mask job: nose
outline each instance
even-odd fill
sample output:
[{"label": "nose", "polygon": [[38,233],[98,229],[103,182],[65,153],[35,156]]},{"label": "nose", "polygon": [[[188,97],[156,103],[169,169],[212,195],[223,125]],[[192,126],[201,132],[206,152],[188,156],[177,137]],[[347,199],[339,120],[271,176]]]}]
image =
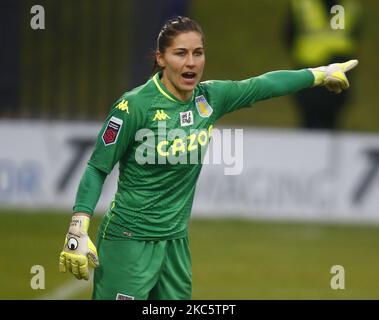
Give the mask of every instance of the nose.
[{"label": "nose", "polygon": [[194,57],[192,53],[191,53],[187,55],[189,56],[188,57],[186,63],[187,67],[194,67],[195,65]]}]

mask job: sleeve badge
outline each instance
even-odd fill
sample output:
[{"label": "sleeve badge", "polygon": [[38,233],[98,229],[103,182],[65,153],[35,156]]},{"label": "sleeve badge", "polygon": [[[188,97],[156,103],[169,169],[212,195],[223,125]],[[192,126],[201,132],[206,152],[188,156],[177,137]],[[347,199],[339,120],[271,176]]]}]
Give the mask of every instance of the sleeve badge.
[{"label": "sleeve badge", "polygon": [[123,123],[123,120],[120,119],[113,116],[112,116],[108,123],[106,128],[103,133],[102,138],[103,141],[106,147],[107,146],[116,143],[117,139]]}]

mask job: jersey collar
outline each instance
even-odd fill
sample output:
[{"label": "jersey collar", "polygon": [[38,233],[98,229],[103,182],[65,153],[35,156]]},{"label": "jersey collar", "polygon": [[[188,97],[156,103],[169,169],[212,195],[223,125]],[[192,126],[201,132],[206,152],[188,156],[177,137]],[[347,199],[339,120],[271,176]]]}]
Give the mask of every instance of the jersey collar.
[{"label": "jersey collar", "polygon": [[178,103],[184,104],[188,104],[188,103],[193,101],[194,99],[195,94],[195,90],[193,90],[192,97],[187,101],[182,101],[176,98],[164,85],[160,80],[161,72],[157,72],[152,78],[154,83],[161,94],[171,101]]}]

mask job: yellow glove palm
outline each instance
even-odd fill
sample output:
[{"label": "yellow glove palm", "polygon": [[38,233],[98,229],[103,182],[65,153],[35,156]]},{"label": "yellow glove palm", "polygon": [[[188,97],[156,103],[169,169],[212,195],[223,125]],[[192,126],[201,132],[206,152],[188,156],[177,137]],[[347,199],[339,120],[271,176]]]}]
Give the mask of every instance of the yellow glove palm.
[{"label": "yellow glove palm", "polygon": [[68,233],[67,233],[63,249],[60,255],[59,264],[59,271],[64,273],[68,270],[78,279],[82,279],[89,280],[89,266],[95,269],[98,265],[98,257],[96,248],[87,234],[89,225],[89,217],[81,215],[72,216],[72,219]]},{"label": "yellow glove palm", "polygon": [[358,64],[358,60],[350,60],[343,63],[336,63],[321,67],[315,68],[311,68],[309,69],[313,74],[315,78],[314,86],[324,86],[330,91],[337,93],[339,93],[349,88],[349,82],[345,74],[348,71],[354,68]]}]

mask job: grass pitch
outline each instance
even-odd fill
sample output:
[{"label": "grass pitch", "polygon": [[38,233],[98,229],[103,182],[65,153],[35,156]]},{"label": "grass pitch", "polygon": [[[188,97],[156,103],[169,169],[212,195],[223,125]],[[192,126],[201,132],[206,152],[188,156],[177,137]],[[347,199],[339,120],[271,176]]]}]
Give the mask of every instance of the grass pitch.
[{"label": "grass pitch", "polygon": [[[379,256],[377,246],[379,242],[379,226],[286,223],[231,219],[193,219],[191,223],[190,235],[193,269],[193,299],[379,299]],[[0,299],[91,299],[91,283],[75,280],[71,275],[58,273],[58,257],[61,250],[70,219],[70,214],[59,214],[47,211],[43,213],[3,210],[0,215]],[[42,265],[45,271],[45,289],[33,290],[31,284],[32,277],[31,268],[35,265]],[[333,290],[330,285],[333,275],[330,268],[335,265],[340,265],[344,267],[345,289]],[[100,215],[96,215],[90,227],[90,235],[94,241],[97,227],[101,219]]]}]

